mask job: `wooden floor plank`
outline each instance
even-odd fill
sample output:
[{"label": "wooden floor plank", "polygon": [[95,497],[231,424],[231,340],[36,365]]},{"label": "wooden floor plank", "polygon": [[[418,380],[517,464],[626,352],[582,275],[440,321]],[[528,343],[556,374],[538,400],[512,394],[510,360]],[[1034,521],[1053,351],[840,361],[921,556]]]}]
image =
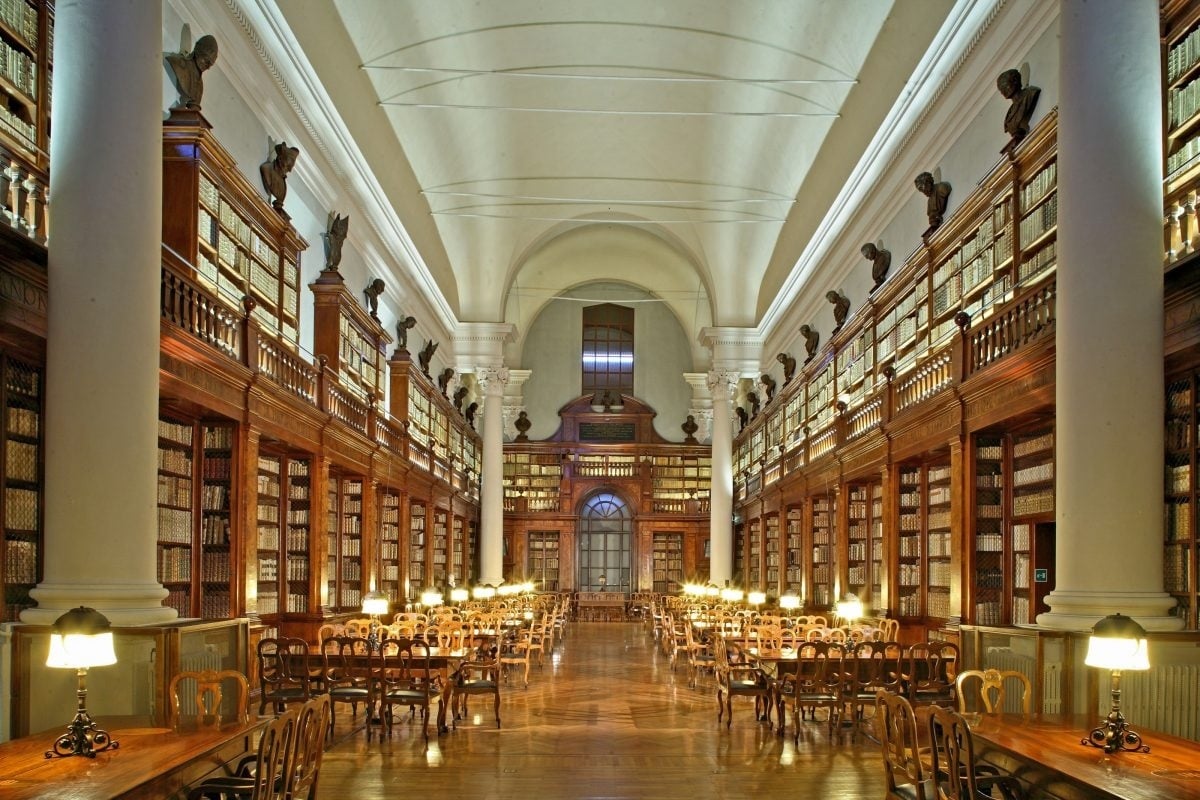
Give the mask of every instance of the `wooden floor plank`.
[{"label": "wooden floor plank", "polygon": [[707,676],[692,688],[682,662],[674,672],[642,623],[570,623],[567,634],[540,669],[534,665],[527,690],[518,677],[502,688],[501,731],[495,728],[490,698],[472,697],[467,717],[447,734],[432,736],[426,749],[418,720],[397,719],[391,739],[352,729],[348,710],[339,707],[338,740],[326,753],[320,780],[320,796],[366,798],[403,796],[501,800],[530,797],[569,800],[700,800],[748,797],[827,797],[842,800],[876,800],[883,795],[883,778],[878,746],[862,735],[828,734],[824,720],[804,723],[798,743],[755,721],[752,700],[737,698],[732,728],[717,724],[714,682]]}]

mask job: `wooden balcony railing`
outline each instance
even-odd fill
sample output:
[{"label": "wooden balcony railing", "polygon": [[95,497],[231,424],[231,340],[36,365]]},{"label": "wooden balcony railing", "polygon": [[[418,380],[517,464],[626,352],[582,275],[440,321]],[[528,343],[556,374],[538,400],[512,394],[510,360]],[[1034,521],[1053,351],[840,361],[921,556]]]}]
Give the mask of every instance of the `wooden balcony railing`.
[{"label": "wooden balcony railing", "polygon": [[964,377],[968,377],[979,370],[1028,345],[1045,337],[1054,335],[1055,319],[1056,283],[1050,281],[1017,298],[1002,311],[969,332],[965,352]]},{"label": "wooden balcony railing", "polygon": [[897,381],[895,393],[894,406],[895,411],[902,411],[926,400],[955,384],[955,373],[950,349],[946,348],[921,362],[912,370]]},{"label": "wooden balcony railing", "polygon": [[48,175],[28,162],[22,154],[0,146],[0,224],[4,224],[36,243],[43,245],[48,243]]}]

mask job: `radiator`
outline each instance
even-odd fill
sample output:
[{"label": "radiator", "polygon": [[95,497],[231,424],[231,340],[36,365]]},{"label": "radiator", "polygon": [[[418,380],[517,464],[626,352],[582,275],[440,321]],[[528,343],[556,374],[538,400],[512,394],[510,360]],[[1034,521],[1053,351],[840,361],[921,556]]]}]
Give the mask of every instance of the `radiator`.
[{"label": "radiator", "polygon": [[[1004,671],[1014,671],[1022,673],[1033,682],[1036,671],[1036,659],[1032,656],[1015,653],[1009,647],[993,647],[986,650],[983,659],[983,668],[993,668]],[[1056,661],[1044,665],[1042,673],[1042,711],[1046,713],[1060,713],[1063,707],[1062,688],[1062,665]],[[1020,713],[1022,709],[1019,694],[1010,690],[1006,695],[1004,712]]]},{"label": "radiator", "polygon": [[[1123,671],[1121,679],[1121,709],[1132,727],[1137,731],[1143,728],[1155,730],[1200,742],[1200,664],[1157,666],[1145,671]],[[1100,711],[1106,715],[1111,706],[1110,684],[1106,678],[1101,681]]]}]

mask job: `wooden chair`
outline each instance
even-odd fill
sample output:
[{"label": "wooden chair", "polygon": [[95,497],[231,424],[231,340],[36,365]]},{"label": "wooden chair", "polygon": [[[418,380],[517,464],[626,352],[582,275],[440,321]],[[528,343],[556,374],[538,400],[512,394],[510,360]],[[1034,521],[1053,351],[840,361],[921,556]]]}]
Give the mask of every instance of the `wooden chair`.
[{"label": "wooden chair", "polygon": [[510,667],[523,667],[523,685],[527,689],[532,654],[534,649],[529,646],[529,630],[519,630],[503,637],[500,646],[499,657],[503,678],[506,683],[509,679],[510,673]]},{"label": "wooden chair", "polygon": [[343,624],[343,636],[365,638],[370,635],[371,623],[371,618],[356,618],[347,620]]},{"label": "wooden chair", "polygon": [[[1006,702],[1005,681],[1017,681],[1021,687],[1021,712],[1028,716],[1032,711],[1031,684],[1027,676],[1017,671],[1003,671],[990,668],[983,670],[966,670],[957,674],[955,680],[958,708],[960,712],[979,710],[973,701],[977,699],[981,704],[985,713],[997,713],[1006,711]],[[973,692],[965,685],[979,680],[978,692]]]},{"label": "wooden chair", "polygon": [[[796,738],[798,742],[800,724],[804,717],[804,709],[808,707],[810,719],[815,720],[815,710],[820,707],[828,708],[828,724],[831,732],[840,719],[840,710],[844,701],[845,669],[845,650],[842,644],[827,642],[807,642],[802,646],[798,655],[796,671],[783,676],[779,684],[777,704],[784,715],[787,703],[791,703]],[[780,729],[781,734],[786,720],[781,716]]]},{"label": "wooden chair", "polygon": [[906,698],[899,694],[880,691],[877,695],[875,718],[877,735],[882,745],[885,776],[885,800],[936,800],[932,783],[926,776],[919,755],[918,732],[914,710]]},{"label": "wooden chair", "polygon": [[301,708],[292,708],[275,719],[261,732],[255,757],[244,762],[239,772],[243,774],[208,779],[191,788],[187,794],[188,800],[247,798],[251,800],[290,800],[288,781],[290,763],[294,756],[296,730]]},{"label": "wooden chair", "polygon": [[328,695],[319,695],[306,702],[299,710],[294,739],[293,755],[288,772],[287,800],[314,800],[318,795],[318,779],[332,712],[331,700]]},{"label": "wooden chair", "polygon": [[905,677],[907,681],[907,695],[912,705],[954,705],[956,696],[953,669],[958,662],[959,651],[957,646],[950,642],[934,642],[913,644],[909,649],[906,660]]},{"label": "wooden chair", "polygon": [[440,674],[430,666],[429,643],[418,639],[404,640],[389,640],[383,642],[379,651],[381,688],[380,697],[384,721],[390,736],[394,726],[394,705],[407,706],[411,709],[421,708],[424,739],[428,742],[428,725],[432,704],[441,695]]},{"label": "wooden chair", "polygon": [[898,642],[899,638],[899,621],[895,619],[885,618],[879,621],[878,627],[882,632],[882,641],[889,642]]},{"label": "wooden chair", "polygon": [[875,706],[877,694],[881,691],[888,692],[899,692],[902,688],[902,671],[903,651],[899,644],[865,641],[854,646],[847,661],[846,670],[849,681],[846,687],[846,703],[854,712],[856,719],[863,720],[866,706]]},{"label": "wooden chair", "polygon": [[[227,722],[246,722],[249,718],[248,706],[249,690],[248,682],[244,674],[237,670],[205,671],[185,671],[175,674],[169,683],[168,694],[171,703],[169,707],[168,722],[173,729],[180,730],[195,727],[218,727]],[[229,695],[224,691],[226,687],[231,687],[234,691]],[[231,703],[226,701],[227,696],[233,697]]]},{"label": "wooden chair", "polygon": [[450,697],[450,706],[453,710],[453,723],[456,729],[458,719],[466,716],[466,708],[467,698],[472,695],[489,694],[494,698],[494,711],[497,729],[501,727],[500,710],[500,675],[499,648],[494,646],[478,654],[474,660],[462,662],[451,676]]},{"label": "wooden chair", "polygon": [[[357,717],[357,708],[360,703],[367,707],[368,723],[370,711],[374,701],[376,683],[365,639],[351,636],[329,638],[323,645],[322,653],[325,687],[332,703],[347,703],[351,705],[353,718]],[[329,722],[329,735],[332,736],[337,711],[332,706]]]},{"label": "wooden chair", "polygon": [[701,670],[715,671],[715,654],[711,642],[713,638],[719,638],[714,634],[710,636],[708,642],[698,639],[691,623],[685,623],[684,627],[687,640],[687,653],[689,668],[689,686],[695,686]]},{"label": "wooden chair", "polygon": [[288,703],[304,703],[311,697],[313,690],[308,668],[309,646],[302,638],[265,638],[259,641],[256,649],[261,690],[260,717],[264,714],[268,704],[272,704],[277,714],[282,712]]},{"label": "wooden chair", "polygon": [[950,709],[935,705],[930,708],[929,724],[931,769],[930,775],[937,800],[990,800],[996,796],[994,790],[998,788],[1005,800],[1017,800],[1023,796],[1024,790],[1016,779],[1009,775],[1000,774],[989,764],[984,772],[980,770],[975,758],[973,740],[969,725],[959,714]]},{"label": "wooden chair", "polygon": [[737,696],[749,696],[754,698],[756,719],[770,722],[770,712],[773,696],[773,683],[756,665],[741,658],[740,651],[730,645],[724,637],[717,635],[714,639],[715,671],[717,684],[718,724],[725,718],[727,728],[732,724],[732,697]]}]

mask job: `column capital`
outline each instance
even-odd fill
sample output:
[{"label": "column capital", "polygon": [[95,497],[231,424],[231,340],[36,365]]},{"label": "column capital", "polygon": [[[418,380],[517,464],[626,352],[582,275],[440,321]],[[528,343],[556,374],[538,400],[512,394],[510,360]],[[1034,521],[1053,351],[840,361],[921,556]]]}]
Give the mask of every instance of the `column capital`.
[{"label": "column capital", "polygon": [[477,382],[485,397],[498,397],[502,396],[510,374],[508,368],[502,366],[477,368],[474,374]]},{"label": "column capital", "polygon": [[740,375],[739,371],[720,369],[714,369],[707,374],[706,384],[714,400],[730,400],[735,395]]}]

